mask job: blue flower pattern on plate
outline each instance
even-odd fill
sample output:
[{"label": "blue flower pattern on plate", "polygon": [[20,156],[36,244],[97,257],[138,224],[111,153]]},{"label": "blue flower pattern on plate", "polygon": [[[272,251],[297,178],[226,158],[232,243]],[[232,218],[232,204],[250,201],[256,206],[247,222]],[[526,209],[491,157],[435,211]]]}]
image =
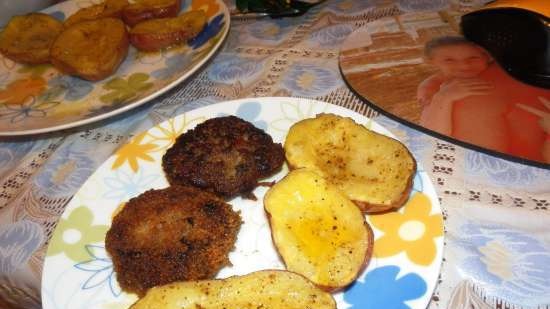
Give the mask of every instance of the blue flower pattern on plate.
[{"label": "blue flower pattern on plate", "polygon": [[139,194],[149,188],[153,182],[161,177],[161,175],[155,174],[146,174],[140,168],[136,174],[130,174],[120,170],[113,174],[113,176],[104,178],[105,186],[111,189],[104,193],[103,197],[109,199],[126,200]]},{"label": "blue flower pattern on plate", "polygon": [[21,105],[7,104],[0,104],[0,119],[8,119],[12,123],[16,123],[27,120],[30,118],[42,118],[47,116],[47,111],[60,104],[57,102],[41,102],[34,97],[31,97]]},{"label": "blue flower pattern on plate", "polygon": [[467,257],[463,260],[461,267],[463,272],[468,276],[474,278],[477,282],[486,283],[484,287],[489,295],[495,296],[528,306],[535,306],[541,303],[550,303],[550,277],[546,274],[550,273],[550,254],[545,244],[533,237],[510,227],[493,224],[477,224],[473,222],[468,222],[460,227],[457,243],[461,247],[466,250]]},{"label": "blue flower pattern on plate", "polygon": [[43,231],[41,226],[31,221],[23,220],[12,224],[5,225],[0,228],[0,244],[2,244],[2,251],[0,251],[0,274],[9,274],[14,272],[21,266],[28,261],[31,256],[39,247],[42,243],[44,239]]},{"label": "blue flower pattern on plate", "polygon": [[[260,103],[256,102],[245,102],[240,105],[234,115],[253,124],[254,126],[263,130],[267,130],[267,122],[260,119],[256,120],[260,115],[262,107],[261,107]],[[227,114],[221,113],[217,116],[227,116]]]},{"label": "blue flower pattern on plate", "polygon": [[[424,188],[424,184],[422,179],[421,172],[424,172],[420,170],[418,170],[413,179],[413,186],[412,190],[418,192],[423,192]],[[413,194],[412,192],[409,197],[410,198]]]},{"label": "blue flower pattern on plate", "polygon": [[336,88],[339,84],[339,78],[337,72],[317,65],[306,63],[296,63],[284,77],[282,85],[294,95],[297,96],[313,97],[326,95]]},{"label": "blue flower pattern on plate", "polygon": [[81,288],[85,290],[95,288],[107,284],[113,296],[117,297],[121,294],[121,290],[116,281],[116,274],[115,274],[112,262],[103,246],[91,245],[86,245],[86,250],[89,254],[91,258],[90,260],[76,264],[74,267],[80,270],[93,273],[88,278],[83,284]]},{"label": "blue flower pattern on plate", "polygon": [[354,283],[344,294],[344,299],[347,303],[354,304],[349,308],[356,309],[405,309],[410,307],[405,302],[422,297],[427,291],[427,286],[425,281],[418,275],[414,273],[410,273],[403,275],[399,274],[401,268],[393,266],[385,266],[373,269],[367,273],[363,281],[359,280]]},{"label": "blue flower pattern on plate", "polygon": [[226,83],[234,83],[238,81],[242,81],[252,77],[262,69],[262,63],[251,59],[243,58],[233,55],[219,55],[219,56],[208,71],[208,77],[215,82]]},{"label": "blue flower pattern on plate", "polygon": [[189,41],[188,45],[195,49],[199,48],[207,42],[213,37],[219,33],[222,28],[224,24],[223,19],[224,17],[222,13],[213,18],[198,35]]},{"label": "blue flower pattern on plate", "polygon": [[94,87],[93,83],[74,77],[67,75],[61,75],[48,81],[48,85],[51,87],[48,92],[54,92],[65,93],[64,99],[70,101],[75,101],[83,98],[92,91]]},{"label": "blue flower pattern on plate", "polygon": [[248,103],[241,104],[237,110],[236,113],[237,116],[248,121],[252,123],[257,127],[263,130],[267,130],[267,122],[257,118],[259,118],[262,108],[260,104],[256,102],[246,102]]}]

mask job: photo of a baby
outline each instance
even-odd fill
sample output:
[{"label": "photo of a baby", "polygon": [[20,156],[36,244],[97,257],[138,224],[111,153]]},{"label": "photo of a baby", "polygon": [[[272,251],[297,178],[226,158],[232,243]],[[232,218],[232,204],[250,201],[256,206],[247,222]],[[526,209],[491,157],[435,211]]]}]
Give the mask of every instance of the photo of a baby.
[{"label": "photo of a baby", "polygon": [[367,28],[357,30],[348,37],[340,53],[340,69],[350,88],[370,105],[384,114],[439,137],[445,137],[467,147],[471,145],[495,155],[503,154],[508,158],[518,158],[522,162],[528,161],[550,164],[550,89],[539,88],[514,79],[501,67],[485,49],[458,34],[459,29],[439,14],[418,14],[402,19],[383,19]]},{"label": "photo of a baby", "polygon": [[487,148],[537,161],[550,163],[550,129],[548,125],[550,114],[550,99],[548,91],[527,85],[512,78],[493,61],[490,54],[479,46],[459,36],[444,36],[432,39],[426,43],[424,51],[427,62],[438,68],[438,72],[424,80],[418,87],[417,98],[423,107],[420,123],[423,127],[454,138]]}]

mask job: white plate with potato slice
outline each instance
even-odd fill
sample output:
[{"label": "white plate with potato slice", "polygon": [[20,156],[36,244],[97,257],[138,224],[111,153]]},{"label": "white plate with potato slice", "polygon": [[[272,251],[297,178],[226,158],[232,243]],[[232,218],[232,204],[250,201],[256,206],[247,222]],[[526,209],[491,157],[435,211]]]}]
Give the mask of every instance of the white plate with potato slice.
[{"label": "white plate with potato slice", "polygon": [[[266,131],[277,143],[284,143],[289,128],[297,122],[307,118],[314,118],[322,112],[350,118],[369,129],[391,137],[390,132],[375,122],[359,114],[337,105],[306,99],[274,97],[245,99],[214,104],[186,112],[137,135],[110,158],[90,177],[70,202],[62,216],[50,243],[45,261],[42,283],[42,300],[44,309],[63,308],[127,308],[137,300],[137,296],[124,293],[118,286],[111,261],[104,248],[104,238],[112,217],[120,205],[129,199],[151,188],[162,188],[168,185],[161,167],[162,156],[177,136],[210,118],[226,115],[235,115]],[[433,186],[426,172],[418,165],[414,178],[411,193],[403,206],[396,210],[373,215],[364,215],[374,234],[372,257],[350,285],[331,291],[338,308],[427,308],[439,274],[443,251],[443,220],[440,206]],[[240,211],[243,221],[234,250],[229,255],[232,266],[223,268],[218,274],[218,278],[246,275],[259,270],[285,269],[285,265],[274,244],[263,201],[264,196],[269,188],[260,185],[253,192],[257,200],[235,198],[229,201],[235,210]],[[281,181],[289,172],[286,163],[282,170],[264,181]]]},{"label": "white plate with potato slice", "polygon": [[[0,54],[0,136],[29,135],[57,131],[87,124],[114,116],[146,103],[171,89],[189,77],[213,57],[222,44],[230,28],[230,15],[227,7],[222,0],[181,1],[181,13],[193,10],[205,10],[207,24],[197,36],[186,43],[177,44],[172,47],[153,52],[141,52],[132,46],[116,71],[108,76],[98,81],[90,81],[61,73],[50,64],[28,65],[15,62]],[[42,11],[60,21],[64,21],[82,8],[88,8],[103,2],[98,0],[74,0],[59,3]]]}]

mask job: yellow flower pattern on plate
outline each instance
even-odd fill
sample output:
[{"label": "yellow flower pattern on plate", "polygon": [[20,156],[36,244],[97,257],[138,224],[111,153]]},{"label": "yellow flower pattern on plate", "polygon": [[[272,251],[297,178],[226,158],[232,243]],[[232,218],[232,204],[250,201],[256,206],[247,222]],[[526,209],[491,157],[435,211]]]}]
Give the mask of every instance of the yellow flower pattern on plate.
[{"label": "yellow flower pattern on plate", "polygon": [[147,135],[154,143],[159,145],[157,151],[163,151],[171,147],[175,142],[178,136],[184,133],[192,126],[202,122],[207,119],[203,117],[195,118],[188,119],[185,114],[179,119],[170,119],[156,126],[148,131]]},{"label": "yellow flower pattern on plate", "polygon": [[431,215],[432,204],[428,196],[416,191],[400,212],[386,213],[382,215],[373,215],[369,217],[371,224],[376,228],[383,232],[382,236],[375,240],[374,251],[374,255],[379,258],[392,256],[404,252],[413,263],[424,266],[430,265],[436,259],[437,247],[434,239],[443,235],[442,222],[442,216],[440,213]]},{"label": "yellow flower pattern on plate", "polygon": [[112,165],[112,169],[115,170],[122,166],[126,161],[134,173],[137,172],[139,167],[138,160],[143,160],[153,162],[154,160],[152,156],[148,153],[154,152],[158,146],[152,143],[141,143],[145,137],[147,132],[145,132],[138,135],[134,138],[128,143],[121,147],[114,155],[116,158]]}]

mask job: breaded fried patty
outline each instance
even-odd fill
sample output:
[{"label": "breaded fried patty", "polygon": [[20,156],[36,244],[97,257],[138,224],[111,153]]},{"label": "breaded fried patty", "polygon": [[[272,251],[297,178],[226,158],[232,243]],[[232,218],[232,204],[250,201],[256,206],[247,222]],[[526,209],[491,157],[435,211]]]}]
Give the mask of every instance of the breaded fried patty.
[{"label": "breaded fried patty", "polygon": [[228,254],[233,248],[241,222],[240,215],[232,210],[231,206],[215,195],[192,187],[180,186],[173,186],[165,189],[150,190],[130,200],[114,218],[111,227],[106,236],[106,248],[112,259],[119,284],[123,290],[143,295],[151,287],[177,281],[205,279],[212,279],[221,268],[229,264]]},{"label": "breaded fried patty", "polygon": [[269,176],[281,168],[284,161],[284,152],[282,146],[273,142],[272,137],[248,122],[234,116],[228,116],[210,119],[178,137],[175,143],[165,154],[162,161],[164,171],[170,184],[181,184],[190,185],[207,190],[225,197],[229,197],[239,194],[244,195],[248,194],[257,186],[258,180]]}]

